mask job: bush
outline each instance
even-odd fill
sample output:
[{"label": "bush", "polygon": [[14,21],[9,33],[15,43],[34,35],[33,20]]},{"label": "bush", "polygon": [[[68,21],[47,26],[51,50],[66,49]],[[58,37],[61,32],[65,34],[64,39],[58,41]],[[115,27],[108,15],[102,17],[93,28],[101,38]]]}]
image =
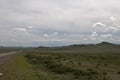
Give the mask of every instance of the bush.
[{"label": "bush", "polygon": [[78,62],[78,65],[81,65],[81,62]]},{"label": "bush", "polygon": [[72,68],[64,66],[65,65],[54,63],[56,62],[48,62],[50,63],[46,64],[46,67],[52,72],[54,72],[58,74],[65,74],[73,71]]},{"label": "bush", "polygon": [[117,74],[120,74],[120,71],[118,71]]},{"label": "bush", "polygon": [[108,66],[108,64],[104,64],[104,66]]},{"label": "bush", "polygon": [[87,69],[87,71],[94,71],[91,69]]},{"label": "bush", "polygon": [[106,71],[105,73],[104,71],[103,75],[107,75]]}]

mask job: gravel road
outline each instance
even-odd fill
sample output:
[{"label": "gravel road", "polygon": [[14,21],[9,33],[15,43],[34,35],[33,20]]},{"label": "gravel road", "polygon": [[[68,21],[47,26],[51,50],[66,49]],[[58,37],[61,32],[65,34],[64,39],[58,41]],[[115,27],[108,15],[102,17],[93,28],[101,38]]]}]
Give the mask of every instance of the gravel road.
[{"label": "gravel road", "polygon": [[13,57],[14,55],[19,53],[18,52],[14,52],[16,51],[12,52],[2,53],[0,53],[0,68],[1,66],[1,65],[5,64],[11,57],[12,59],[12,55]]},{"label": "gravel road", "polygon": [[0,58],[11,55],[16,54],[16,52],[11,52],[7,53],[0,53]]}]

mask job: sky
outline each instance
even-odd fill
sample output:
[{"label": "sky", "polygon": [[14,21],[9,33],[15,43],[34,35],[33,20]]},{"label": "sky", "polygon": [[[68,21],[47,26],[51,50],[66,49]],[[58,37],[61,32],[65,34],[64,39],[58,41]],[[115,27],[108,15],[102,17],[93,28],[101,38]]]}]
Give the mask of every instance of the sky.
[{"label": "sky", "polygon": [[74,44],[81,44],[98,43],[103,41],[115,43],[120,44],[120,0],[0,0],[0,45],[3,46],[62,46]]}]

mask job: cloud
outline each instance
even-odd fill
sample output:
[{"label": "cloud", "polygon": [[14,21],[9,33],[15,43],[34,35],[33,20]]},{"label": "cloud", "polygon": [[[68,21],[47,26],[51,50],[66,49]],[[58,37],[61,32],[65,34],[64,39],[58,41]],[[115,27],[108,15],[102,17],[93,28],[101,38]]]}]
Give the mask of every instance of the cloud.
[{"label": "cloud", "polygon": [[29,29],[32,29],[34,27],[32,26],[28,26]]},{"label": "cloud", "polygon": [[[120,4],[119,6],[120,1],[118,0],[1,0],[0,3],[0,37],[4,42],[4,44],[9,45],[22,45],[20,44],[27,45],[39,45],[41,44],[48,45],[50,40],[55,40],[58,42],[63,42],[62,45],[76,43],[89,43],[91,42],[90,37],[94,39],[96,39],[92,42],[97,42],[101,40],[101,39],[104,40],[108,41],[109,38],[113,39],[112,42],[113,42],[117,41],[120,36],[120,14],[119,16],[120,10],[119,11]],[[14,39],[18,41],[18,44],[17,42],[15,43],[11,40],[13,42],[7,41],[8,39]],[[34,40],[38,40],[39,41],[34,43]],[[109,34],[113,35],[112,36],[111,38],[108,34]],[[2,44],[3,44],[1,40],[0,42]],[[20,25],[24,25],[25,26],[20,26]],[[26,34],[27,32],[27,35],[23,35]],[[64,39],[66,40],[61,40]]]},{"label": "cloud", "polygon": [[110,34],[104,34],[99,36],[102,38],[111,38],[113,36]]},{"label": "cloud", "polygon": [[108,25],[105,25],[105,24],[101,22],[98,22],[94,24],[93,23],[93,27],[106,27]]},{"label": "cloud", "polygon": [[117,32],[120,31],[120,28],[116,27],[118,26],[109,26],[107,29],[107,31]]},{"label": "cloud", "polygon": [[44,37],[48,37],[49,35],[45,33],[44,36]]},{"label": "cloud", "polygon": [[28,31],[24,28],[14,28],[11,30],[16,31],[21,31],[26,32]]},{"label": "cloud", "polygon": [[94,26],[91,26],[95,29],[100,29],[105,31],[103,32],[119,32],[120,30],[120,26],[118,24],[114,23],[110,24],[111,23],[107,24],[108,23],[104,24],[100,22],[98,22],[92,25]]},{"label": "cloud", "polygon": [[111,34],[106,34],[108,33],[104,34],[100,34],[96,32],[93,32],[88,38],[88,40],[96,41],[100,42],[98,41],[103,41],[112,39],[113,35]]},{"label": "cloud", "polygon": [[53,35],[58,35],[59,33],[58,32],[54,32]]},{"label": "cloud", "polygon": [[96,40],[98,38],[99,34],[97,32],[93,32],[88,38],[91,40]]},{"label": "cloud", "polygon": [[93,37],[94,37],[98,36],[97,32],[93,32],[91,35]]},{"label": "cloud", "polygon": [[112,21],[116,21],[117,19],[113,16],[110,17],[110,18]]},{"label": "cloud", "polygon": [[66,36],[69,35],[65,33],[62,35]]},{"label": "cloud", "polygon": [[25,34],[29,34],[28,33],[26,28],[13,28],[12,31],[18,32],[22,32],[20,33],[24,32]]}]

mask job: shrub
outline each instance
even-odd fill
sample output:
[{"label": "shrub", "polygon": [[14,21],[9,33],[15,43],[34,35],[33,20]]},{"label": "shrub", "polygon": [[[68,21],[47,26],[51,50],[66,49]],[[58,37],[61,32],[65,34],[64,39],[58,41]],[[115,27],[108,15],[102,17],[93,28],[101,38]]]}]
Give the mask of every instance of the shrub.
[{"label": "shrub", "polygon": [[107,75],[107,72],[104,72],[103,75]]},{"label": "shrub", "polygon": [[118,71],[117,74],[120,74],[120,71]]},{"label": "shrub", "polygon": [[87,69],[87,71],[94,71],[91,69]]},{"label": "shrub", "polygon": [[108,64],[104,64],[104,66],[108,66]]},{"label": "shrub", "polygon": [[78,62],[78,65],[81,65],[81,62]]}]

